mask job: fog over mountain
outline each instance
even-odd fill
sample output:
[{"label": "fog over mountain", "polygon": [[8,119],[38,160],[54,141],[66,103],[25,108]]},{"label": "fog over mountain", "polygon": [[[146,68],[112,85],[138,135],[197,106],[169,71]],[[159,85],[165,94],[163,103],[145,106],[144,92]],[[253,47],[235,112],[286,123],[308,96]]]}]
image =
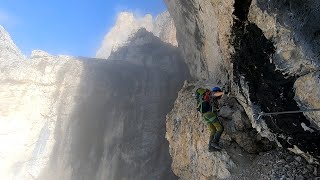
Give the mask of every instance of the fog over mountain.
[{"label": "fog over mountain", "polygon": [[[0,113],[1,133],[0,142],[7,146],[1,146],[0,176],[6,179],[152,179],[177,179],[170,168],[171,160],[167,142],[165,138],[165,116],[171,109],[184,80],[190,77],[186,66],[177,47],[163,41],[150,32],[144,29],[137,30],[131,29],[127,36],[126,43],[120,44],[107,61],[100,59],[71,57],[71,56],[56,56],[40,50],[33,51],[31,57],[26,60],[12,41],[8,33],[1,26],[0,57],[1,61],[0,72]],[[167,37],[160,27],[167,23],[158,21],[157,28],[158,36]],[[139,27],[138,24],[121,22],[121,25]],[[112,33],[118,34],[114,28]]]}]

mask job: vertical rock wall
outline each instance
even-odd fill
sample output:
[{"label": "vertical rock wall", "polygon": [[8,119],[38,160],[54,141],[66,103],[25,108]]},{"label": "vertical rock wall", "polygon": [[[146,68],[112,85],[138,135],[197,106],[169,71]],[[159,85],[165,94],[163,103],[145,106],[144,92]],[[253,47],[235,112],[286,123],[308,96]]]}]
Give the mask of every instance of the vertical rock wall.
[{"label": "vertical rock wall", "polygon": [[231,34],[232,21],[233,2],[232,0],[220,1],[180,1],[166,0],[170,13],[174,20],[177,30],[177,38],[179,43],[179,47],[182,51],[193,76],[199,79],[203,78],[206,79],[211,79],[217,82],[220,80],[224,83],[226,83],[228,78],[227,76],[230,63],[229,59],[232,48],[229,43],[229,39]]},{"label": "vertical rock wall", "polygon": [[[250,120],[250,124],[263,136],[272,141],[277,142],[278,146],[286,148],[305,157],[311,163],[316,163],[319,158],[320,137],[319,128],[319,112],[280,115],[267,117],[257,120],[259,112],[274,112],[318,108],[320,100],[319,93],[319,45],[318,41],[319,21],[319,3],[315,1],[275,1],[246,0],[224,1],[203,1],[193,0],[181,1],[165,0],[176,25],[179,47],[183,52],[192,75],[200,81],[205,81],[207,86],[225,85],[229,91],[231,97],[235,97],[243,107]],[[171,149],[175,149],[180,146],[168,137]],[[198,153],[199,151],[192,149],[192,143],[184,148],[191,149],[189,153]],[[199,173],[203,171],[200,169],[184,170],[190,173]],[[181,159],[173,154],[173,161],[179,163]],[[201,155],[191,158],[190,163],[196,162]],[[186,116],[175,112],[175,117],[170,119]],[[198,139],[198,134],[194,132],[189,136]],[[177,164],[175,172],[183,175]],[[175,129],[178,124],[171,124]],[[181,108],[182,103],[175,108]],[[194,122],[198,118],[192,118]]]},{"label": "vertical rock wall", "polygon": [[25,61],[20,59],[20,62],[1,67],[0,80],[0,93],[1,109],[0,107],[1,133],[0,139],[1,145],[1,169],[0,173],[2,178],[7,179],[33,179],[39,177],[43,167],[47,164],[55,142],[56,125],[58,121],[68,121],[74,107],[77,102],[76,94],[81,80],[82,68],[82,62],[69,57],[63,57],[47,56],[45,57],[39,56]]}]

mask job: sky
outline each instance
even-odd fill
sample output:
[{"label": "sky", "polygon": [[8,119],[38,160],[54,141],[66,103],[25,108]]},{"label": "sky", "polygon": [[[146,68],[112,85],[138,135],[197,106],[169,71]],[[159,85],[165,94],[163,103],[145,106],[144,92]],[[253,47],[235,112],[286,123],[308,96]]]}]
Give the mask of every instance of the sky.
[{"label": "sky", "polygon": [[130,11],[142,16],[148,13],[155,16],[167,9],[163,0],[0,0],[0,23],[10,34],[14,42],[25,55],[29,56],[32,50],[39,49],[46,51],[54,55],[62,54],[76,56],[94,57],[96,52],[100,46],[105,35],[112,27],[114,24],[118,13],[124,11]]}]

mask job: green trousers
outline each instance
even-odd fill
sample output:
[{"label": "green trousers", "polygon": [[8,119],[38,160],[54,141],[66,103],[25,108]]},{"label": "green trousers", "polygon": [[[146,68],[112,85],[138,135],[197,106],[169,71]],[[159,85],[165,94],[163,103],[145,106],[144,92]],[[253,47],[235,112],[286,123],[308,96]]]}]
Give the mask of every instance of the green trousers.
[{"label": "green trousers", "polygon": [[213,145],[214,144],[218,145],[220,140],[220,138],[224,130],[224,128],[222,124],[217,120],[218,121],[216,121],[212,123],[208,123],[209,128],[211,133],[209,141],[209,147]]},{"label": "green trousers", "polygon": [[204,119],[207,123],[210,130],[210,135],[209,146],[212,143],[218,144],[221,136],[224,130],[224,129],[223,125],[219,122],[216,112],[206,112],[208,113],[204,113],[203,116]]}]

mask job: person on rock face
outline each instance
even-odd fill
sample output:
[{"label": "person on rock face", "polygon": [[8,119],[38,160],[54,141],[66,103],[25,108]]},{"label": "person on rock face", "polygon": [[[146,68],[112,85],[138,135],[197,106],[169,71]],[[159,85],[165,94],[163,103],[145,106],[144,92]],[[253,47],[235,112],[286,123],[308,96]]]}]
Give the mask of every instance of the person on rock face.
[{"label": "person on rock face", "polygon": [[212,89],[211,98],[211,103],[210,101],[211,107],[211,112],[204,113],[203,116],[203,117],[207,123],[210,130],[209,149],[210,152],[216,150],[214,149],[220,150],[221,148],[219,145],[219,141],[224,129],[222,122],[221,124],[218,118],[218,112],[220,109],[219,101],[224,93],[219,87],[215,87]]},{"label": "person on rock face", "polygon": [[219,141],[224,129],[223,125],[220,122],[218,118],[219,104],[219,100],[224,93],[219,87],[214,87],[211,92],[208,90],[201,88],[197,89],[196,93],[197,95],[197,99],[198,105],[197,107],[198,111],[202,113],[203,119],[208,125],[209,128],[211,133],[210,132],[209,147],[209,152],[210,152],[221,149],[219,145]]}]

